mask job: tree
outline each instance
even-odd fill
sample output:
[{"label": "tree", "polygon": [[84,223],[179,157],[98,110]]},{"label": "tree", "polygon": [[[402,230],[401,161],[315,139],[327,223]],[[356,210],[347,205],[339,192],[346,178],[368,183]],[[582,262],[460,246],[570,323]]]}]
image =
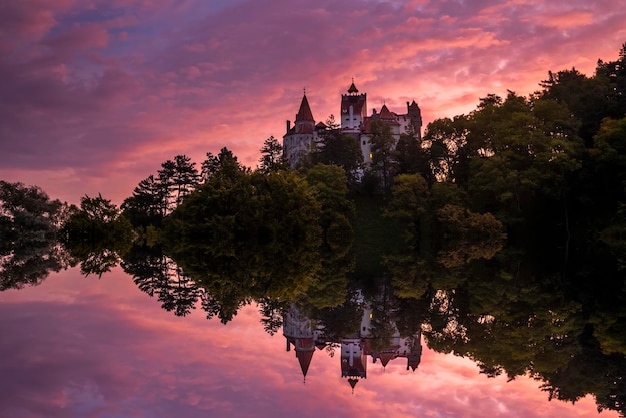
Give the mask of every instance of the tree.
[{"label": "tree", "polygon": [[163,188],[157,179],[150,175],[136,186],[131,196],[125,199],[121,206],[124,215],[135,227],[151,225],[160,226],[163,218],[166,214],[164,210],[166,206],[167,190]]},{"label": "tree", "polygon": [[467,183],[469,158],[477,155],[476,150],[472,150],[468,145],[467,138],[468,133],[467,118],[463,115],[456,116],[452,119],[448,118],[439,119],[429,123],[426,133],[424,137],[424,141],[429,151],[430,165],[434,177],[439,181],[451,181],[463,184]]},{"label": "tree", "polygon": [[170,213],[176,207],[181,204],[185,197],[191,193],[200,182],[200,175],[195,167],[195,163],[191,162],[190,158],[184,155],[178,155],[172,160],[168,160],[161,164],[162,168],[158,173],[158,183],[161,189],[166,196],[164,203],[164,214]]},{"label": "tree", "polygon": [[260,151],[261,153],[259,171],[263,173],[268,173],[274,171],[284,170],[288,168],[288,165],[283,155],[283,148],[277,139],[272,136],[265,140],[263,146]]},{"label": "tree", "polygon": [[603,116],[614,118],[622,118],[626,113],[626,43],[623,43],[618,55],[617,61],[604,62],[601,60],[598,61],[595,78],[609,83],[608,105],[607,113]]},{"label": "tree", "polygon": [[392,133],[390,125],[380,120],[376,120],[371,123],[370,128],[370,136],[372,156],[372,169],[376,171],[380,172],[383,182],[383,189],[386,190],[389,184],[389,179],[395,166],[394,151],[396,141]]},{"label": "tree", "polygon": [[598,133],[594,138],[594,146],[589,153],[594,164],[595,184],[595,192],[594,202],[597,211],[605,220],[616,213],[618,202],[626,203],[626,117],[617,120],[611,119],[604,119]]},{"label": "tree", "polygon": [[209,178],[217,172],[219,168],[219,161],[218,157],[214,155],[210,152],[207,152],[205,160],[201,163],[201,183],[207,182]]},{"label": "tree", "polygon": [[415,136],[408,134],[401,134],[395,149],[395,158],[398,163],[397,169],[399,174],[414,174],[419,173],[431,184],[433,181],[430,168],[428,164],[428,151],[422,147],[422,141],[418,140]]},{"label": "tree", "polygon": [[428,185],[422,176],[418,174],[399,174],[394,179],[391,189],[391,197],[384,210],[384,215],[391,218],[401,221],[406,222],[413,227],[418,227],[420,215],[424,213],[427,205],[428,191]]},{"label": "tree", "polygon": [[81,198],[80,203],[80,209],[90,221],[106,224],[116,220],[120,213],[116,206],[109,200],[103,198],[99,193],[98,197],[90,197],[86,195]]},{"label": "tree", "polygon": [[587,146],[591,146],[593,136],[597,133],[602,119],[608,115],[610,105],[609,98],[611,94],[610,78],[600,68],[605,64],[599,63],[598,73],[596,77],[589,78],[575,69],[561,71],[554,73],[550,71],[547,79],[540,83],[543,89],[540,94],[542,98],[553,100],[567,107],[572,115],[580,122],[578,133]]},{"label": "tree", "polygon": [[341,167],[344,171],[349,184],[353,184],[356,178],[357,170],[362,167],[363,157],[359,141],[352,135],[343,134],[338,130],[329,131],[323,133],[317,149],[311,156],[313,163],[321,163],[327,165],[335,165]]},{"label": "tree", "polygon": [[26,285],[37,285],[52,271],[58,271],[69,266],[70,262],[67,254],[59,247],[57,239],[58,227],[65,220],[68,210],[68,206],[57,200],[51,200],[43,190],[36,186],[26,186],[21,183],[10,183],[0,180],[0,291],[12,288],[20,289]]},{"label": "tree", "polygon": [[472,158],[469,165],[470,174],[468,184],[473,209],[498,213],[508,221],[535,216],[547,216],[540,211],[550,203],[559,210],[556,214],[567,220],[567,187],[571,178],[581,166],[582,142],[576,133],[576,124],[566,108],[549,99],[527,99],[510,92],[505,101],[500,104],[482,104],[469,117],[468,145],[481,156]]},{"label": "tree", "polygon": [[217,315],[224,321],[228,321],[241,305],[263,298],[292,300],[302,295],[315,280],[319,264],[320,233],[318,223],[320,209],[312,190],[295,172],[281,171],[265,174],[241,168],[232,154],[226,150],[221,153],[221,162],[214,174],[165,220],[163,235],[165,250],[197,284],[205,288],[207,296],[202,302],[209,315]]},{"label": "tree", "polygon": [[110,200],[103,198],[100,194],[96,197],[90,197],[86,195],[81,198],[80,208],[72,207],[71,213],[62,228],[65,233],[65,244],[73,256],[81,260],[87,260],[94,257],[97,259],[106,260],[109,265],[110,256],[94,256],[94,254],[112,251],[121,254],[126,253],[132,244],[133,237],[132,224],[122,215],[120,211]]},{"label": "tree", "polygon": [[340,248],[349,248],[352,242],[354,232],[349,221],[354,217],[355,208],[354,203],[347,198],[348,191],[345,172],[339,167],[335,165],[327,165],[319,163],[307,171],[306,176],[307,182],[315,193],[316,198],[321,207],[321,214],[319,222],[324,234],[324,242],[336,250]]},{"label": "tree", "polygon": [[202,163],[202,177],[205,183],[209,181],[213,176],[218,175],[223,178],[229,178],[234,179],[240,174],[248,172],[249,170],[238,162],[237,157],[228,148],[224,147],[216,157],[211,153],[207,153],[207,158]]},{"label": "tree", "polygon": [[326,119],[325,123],[327,130],[332,131],[336,130],[336,129],[340,128],[340,124],[335,120],[334,114],[330,114],[328,118]]}]

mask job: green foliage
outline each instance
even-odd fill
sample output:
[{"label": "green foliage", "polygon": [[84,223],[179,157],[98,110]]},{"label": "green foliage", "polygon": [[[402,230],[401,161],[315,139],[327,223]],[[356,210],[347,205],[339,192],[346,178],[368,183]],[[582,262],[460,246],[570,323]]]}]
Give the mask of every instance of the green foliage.
[{"label": "green foliage", "polygon": [[131,247],[135,236],[131,223],[111,201],[102,197],[90,197],[86,195],[81,198],[81,208],[72,207],[68,218],[63,227],[65,237],[63,242],[70,254],[81,266],[81,272],[85,275],[95,274],[99,277],[104,273],[109,271],[118,264],[122,257]]},{"label": "green foliage", "polygon": [[493,239],[499,239],[504,235],[503,224],[490,213],[479,214],[462,207],[450,204],[446,204],[437,211],[437,218],[442,225],[444,231],[449,234],[463,238],[474,240]]},{"label": "green foliage", "polygon": [[606,119],[603,121],[599,131],[594,138],[594,147],[588,151],[595,166],[595,172],[598,183],[599,194],[598,201],[603,203],[604,206],[610,209],[610,213],[614,213],[617,208],[617,202],[626,202],[626,117],[617,120],[611,119]]},{"label": "green foliage", "polygon": [[382,260],[384,255],[399,251],[404,245],[403,240],[399,239],[405,232],[406,227],[393,220],[382,216],[384,201],[379,197],[373,196],[355,195],[356,213],[354,224],[355,235],[354,244],[354,252],[356,259],[355,276],[361,279],[368,279],[383,276]]},{"label": "green foliage", "polygon": [[401,134],[395,148],[395,159],[397,162],[397,172],[400,174],[414,174],[418,173],[425,177],[429,182],[432,182],[429,164],[429,156],[427,150],[422,147],[422,142],[416,139],[414,135],[405,134]]},{"label": "green foliage", "polygon": [[293,172],[282,171],[265,174],[241,169],[233,171],[233,165],[225,164],[166,219],[164,226],[164,241],[167,253],[200,285],[206,288],[211,298],[208,302],[221,311],[225,309],[231,314],[221,313],[222,320],[229,320],[241,304],[253,299],[292,300],[303,295],[314,280],[320,263],[317,254],[321,236],[317,224],[320,213],[319,205],[306,183]]},{"label": "green foliage", "polygon": [[276,138],[270,136],[264,143],[260,151],[261,152],[261,156],[259,160],[260,165],[258,170],[263,173],[267,173],[275,171],[284,170],[288,168],[288,164],[283,155],[283,148]]},{"label": "green foliage", "polygon": [[396,166],[395,155],[394,149],[396,144],[396,140],[393,136],[390,125],[380,120],[375,120],[370,125],[370,137],[372,156],[371,169],[379,173],[383,181],[382,186],[385,191],[389,184],[389,180]]},{"label": "green foliage", "polygon": [[[316,199],[321,206],[321,213],[319,221],[323,231],[324,242],[337,250],[343,246],[345,252],[349,249],[352,242],[353,232],[350,221],[354,216],[355,207],[353,202],[347,198],[348,192],[345,172],[338,166],[318,163],[306,172],[306,181],[314,192]],[[343,235],[341,238],[338,233]]]},{"label": "green foliage", "polygon": [[363,156],[358,139],[351,135],[342,134],[340,130],[329,130],[324,132],[320,141],[318,149],[311,155],[311,162],[315,164],[319,163],[327,165],[333,165],[341,167],[344,170],[347,181],[353,185],[356,181],[356,175],[357,169],[361,168],[363,161]]},{"label": "green foliage", "polygon": [[50,200],[46,193],[38,187],[0,181],[0,291],[12,288],[18,289],[28,285],[38,285],[52,271],[58,271],[65,268],[70,264],[66,253],[59,246],[57,240],[58,228],[67,215],[67,205],[63,204],[57,200]]},{"label": "green foliage", "polygon": [[124,215],[131,223],[134,227],[153,225],[160,226],[162,220],[165,214],[167,191],[153,175],[149,175],[146,179],[142,180],[134,190],[132,196],[125,199],[121,206]]},{"label": "green foliage", "polygon": [[400,174],[395,177],[391,189],[391,196],[383,212],[385,216],[404,222],[406,222],[410,225],[414,226],[418,224],[420,215],[425,212],[428,195],[428,185],[422,176],[418,174]]},{"label": "green foliage", "polygon": [[430,161],[430,167],[432,171],[432,176],[439,181],[454,181],[464,184],[467,182],[469,156],[477,156],[477,150],[470,147],[467,142],[468,130],[468,117],[463,115],[457,116],[452,119],[448,118],[438,119],[429,123],[424,139],[428,149]]}]

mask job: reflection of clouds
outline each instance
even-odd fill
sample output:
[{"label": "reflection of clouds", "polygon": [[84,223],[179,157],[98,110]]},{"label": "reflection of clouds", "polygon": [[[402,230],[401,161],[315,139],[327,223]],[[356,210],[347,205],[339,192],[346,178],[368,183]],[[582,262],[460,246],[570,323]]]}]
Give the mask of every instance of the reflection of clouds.
[{"label": "reflection of clouds", "polygon": [[[523,379],[507,383],[505,376],[492,379],[478,373],[478,369],[470,360],[435,353],[425,348],[419,370],[407,373],[405,363],[391,361],[383,371],[380,362],[368,365],[368,378],[359,383],[353,396],[346,381],[340,377],[339,355],[331,358],[322,351],[314,356],[305,385],[294,352],[285,352],[284,336],[265,334],[254,306],[245,307],[226,327],[216,320],[207,321],[198,309],[185,318],[176,317],[160,308],[158,301],[139,291],[128,277],[118,268],[99,279],[80,276],[75,269],[52,275],[38,287],[0,293],[0,393],[1,417],[21,418],[34,416],[57,417],[192,417],[225,416],[232,417],[319,416],[350,417],[354,416],[383,417],[445,416],[452,417],[563,417],[598,416],[592,399],[584,399],[575,405],[555,401],[547,402],[547,394],[538,390],[539,382]],[[616,416],[606,412],[601,416]]]},{"label": "reflection of clouds", "polygon": [[[532,92],[549,71],[574,67],[591,76],[598,58],[614,59],[626,34],[623,24],[625,9],[612,1],[528,2],[487,0],[479,2],[374,2],[368,1],[303,3],[294,1],[256,2],[186,2],[133,0],[122,2],[37,1],[8,3],[1,6],[0,23],[5,33],[0,39],[0,75],[3,80],[0,97],[0,122],[3,132],[0,178],[38,183],[54,196],[76,203],[81,195],[101,192],[120,204],[139,180],[156,171],[159,163],[183,152],[199,162],[207,151],[215,152],[227,145],[247,165],[255,166],[262,141],[271,135],[282,136],[286,118],[291,118],[304,85],[320,121],[338,110],[339,97],[353,75],[361,88],[370,94],[372,108],[385,102],[399,112],[406,100],[418,100],[426,120],[469,112],[486,93],[506,94],[506,88],[525,95]],[[49,179],[40,172],[71,169],[81,179]],[[227,122],[232,129],[217,128]]]}]

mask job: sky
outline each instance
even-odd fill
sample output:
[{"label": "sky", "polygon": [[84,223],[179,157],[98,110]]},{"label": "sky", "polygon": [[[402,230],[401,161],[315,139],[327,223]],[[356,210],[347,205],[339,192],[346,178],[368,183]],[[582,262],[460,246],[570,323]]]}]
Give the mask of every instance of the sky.
[{"label": "sky", "polygon": [[407,371],[405,359],[393,359],[385,368],[368,360],[367,378],[358,382],[353,395],[346,379],[341,377],[340,356],[329,357],[323,350],[314,352],[305,382],[294,350],[287,352],[282,330],[272,336],[264,332],[256,306],[243,308],[227,326],[215,319],[207,320],[199,307],[187,317],[177,317],[161,308],[158,300],[141,291],[119,267],[101,276],[81,276],[77,268],[50,274],[39,286],[0,292],[0,335],[7,336],[0,339],[0,418],[80,418],[259,417],[345,417],[364,416],[376,418],[442,417],[455,418],[553,418],[617,417],[615,410],[598,413],[593,397],[587,396],[574,403],[548,400],[548,393],[540,390],[542,382],[522,377],[508,382],[506,375],[488,379],[471,360],[428,350],[424,341],[421,363],[415,372]]},{"label": "sky", "polygon": [[549,72],[574,68],[592,77],[598,59],[615,60],[626,36],[626,0],[418,0],[408,1],[352,0],[0,0],[0,180],[40,186],[50,197],[77,204],[82,196],[100,194],[119,206],[141,180],[158,171],[162,162],[184,153],[199,165],[209,151],[214,154],[226,146],[248,167],[256,167],[262,142],[270,136],[282,139],[287,120],[293,120],[305,90],[315,118],[320,122],[339,112],[340,94],[345,93],[351,82],[368,95],[368,110],[385,105],[397,114],[406,112],[406,101],[416,100],[422,111],[425,126],[434,119],[468,113],[490,92],[504,96],[508,89],[525,96],[537,90]]}]

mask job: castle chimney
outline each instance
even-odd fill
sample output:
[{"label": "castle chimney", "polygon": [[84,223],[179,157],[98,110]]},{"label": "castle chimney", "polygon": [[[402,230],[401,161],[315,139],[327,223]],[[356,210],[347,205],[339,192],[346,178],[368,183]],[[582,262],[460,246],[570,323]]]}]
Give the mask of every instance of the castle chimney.
[{"label": "castle chimney", "polygon": [[290,122],[288,119],[286,122],[286,130],[288,134],[290,130]]}]

